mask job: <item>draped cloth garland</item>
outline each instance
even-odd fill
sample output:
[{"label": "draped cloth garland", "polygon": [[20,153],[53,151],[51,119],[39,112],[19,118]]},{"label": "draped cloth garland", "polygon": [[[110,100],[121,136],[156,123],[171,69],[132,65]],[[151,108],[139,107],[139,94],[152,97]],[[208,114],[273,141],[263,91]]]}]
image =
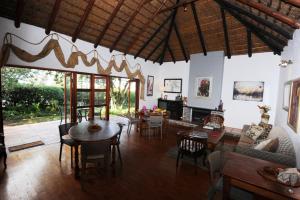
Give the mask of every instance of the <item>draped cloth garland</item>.
[{"label": "draped cloth garland", "polygon": [[131,72],[127,62],[124,58],[122,61],[120,67],[118,67],[115,60],[115,56],[112,56],[111,60],[108,62],[108,66],[105,68],[101,65],[99,59],[95,56],[89,61],[86,54],[80,51],[75,51],[71,53],[66,62],[64,54],[58,41],[58,39],[54,39],[52,38],[47,42],[43,48],[38,54],[34,55],[16,46],[10,41],[7,40],[7,36],[12,34],[7,33],[1,50],[0,59],[0,67],[4,66],[7,62],[9,58],[11,51],[20,59],[26,62],[34,62],[46,57],[53,51],[56,57],[62,66],[66,68],[74,68],[78,63],[80,57],[86,67],[91,67],[96,65],[98,73],[103,75],[107,75],[111,74],[112,70],[113,69],[118,72],[125,70],[128,78],[131,79],[135,78],[139,79],[141,84],[140,93],[140,99],[144,99],[144,95],[145,79],[140,70],[141,69],[137,69],[133,72]]}]

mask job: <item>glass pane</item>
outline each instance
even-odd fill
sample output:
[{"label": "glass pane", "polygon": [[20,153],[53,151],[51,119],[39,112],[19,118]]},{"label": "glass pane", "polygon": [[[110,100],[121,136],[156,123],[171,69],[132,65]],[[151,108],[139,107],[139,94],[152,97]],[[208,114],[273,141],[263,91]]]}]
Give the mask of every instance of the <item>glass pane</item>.
[{"label": "glass pane", "polygon": [[105,119],[106,109],[106,107],[105,106],[102,106],[98,107],[94,107],[94,113],[95,119]]},{"label": "glass pane", "polygon": [[95,77],[95,89],[106,89],[106,81],[105,77]]},{"label": "glass pane", "polygon": [[90,75],[81,74],[77,74],[77,89],[90,89]]},{"label": "glass pane", "polygon": [[105,102],[106,96],[106,92],[95,92],[95,94],[94,105],[97,106],[103,105],[107,102]]},{"label": "glass pane", "polygon": [[136,92],[136,82],[130,82],[130,109],[129,107],[130,111],[131,112],[135,112],[135,108]]},{"label": "glass pane", "polygon": [[65,115],[67,116],[65,116],[66,122],[64,123],[70,123],[71,121],[71,113],[70,106],[71,108],[70,103],[70,97],[71,93],[70,95],[71,80],[71,76],[67,75],[69,76],[66,76],[65,83],[66,90],[65,93],[66,97],[64,98],[66,99],[65,103],[66,111]]},{"label": "glass pane", "polygon": [[89,107],[90,103],[90,92],[84,91],[77,91],[77,107]]}]

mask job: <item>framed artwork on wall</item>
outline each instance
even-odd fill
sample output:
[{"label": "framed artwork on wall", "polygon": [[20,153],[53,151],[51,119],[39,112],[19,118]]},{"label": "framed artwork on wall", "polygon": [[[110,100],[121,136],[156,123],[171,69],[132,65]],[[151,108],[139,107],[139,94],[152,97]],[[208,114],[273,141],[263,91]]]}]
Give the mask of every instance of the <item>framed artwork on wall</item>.
[{"label": "framed artwork on wall", "polygon": [[296,132],[298,132],[299,126],[299,107],[300,85],[300,79],[299,79],[292,82],[291,89],[290,102],[288,116],[288,125]]},{"label": "framed artwork on wall", "polygon": [[205,98],[210,98],[212,93],[212,77],[197,77],[195,81],[195,93],[196,97]]},{"label": "framed artwork on wall", "polygon": [[164,79],[164,92],[167,93],[181,93],[182,91],[182,79]]},{"label": "framed artwork on wall", "polygon": [[263,100],[264,86],[264,82],[262,81],[234,81],[233,92],[233,100],[250,101],[255,101],[262,102]]},{"label": "framed artwork on wall", "polygon": [[290,81],[289,81],[284,84],[283,93],[283,105],[282,105],[284,110],[288,111],[289,110],[290,100],[291,90],[291,86],[292,82]]},{"label": "framed artwork on wall", "polygon": [[147,96],[153,96],[153,92],[154,80],[154,76],[152,76],[148,75],[147,80]]}]

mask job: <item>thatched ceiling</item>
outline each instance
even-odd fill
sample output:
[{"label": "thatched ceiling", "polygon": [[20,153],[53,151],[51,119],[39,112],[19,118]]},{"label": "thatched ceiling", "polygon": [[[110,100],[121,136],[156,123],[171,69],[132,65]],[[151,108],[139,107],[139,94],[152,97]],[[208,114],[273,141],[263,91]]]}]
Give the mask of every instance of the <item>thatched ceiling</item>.
[{"label": "thatched ceiling", "polygon": [[47,35],[51,30],[71,36],[75,42],[77,38],[96,44],[104,46],[112,50],[116,50],[157,62],[188,60],[191,54],[214,51],[220,51],[224,50],[227,56],[254,53],[272,51],[279,54],[292,36],[295,29],[299,28],[300,10],[300,0],[190,0],[0,0],[0,16],[15,20],[15,24],[18,28],[22,22],[45,28]]}]

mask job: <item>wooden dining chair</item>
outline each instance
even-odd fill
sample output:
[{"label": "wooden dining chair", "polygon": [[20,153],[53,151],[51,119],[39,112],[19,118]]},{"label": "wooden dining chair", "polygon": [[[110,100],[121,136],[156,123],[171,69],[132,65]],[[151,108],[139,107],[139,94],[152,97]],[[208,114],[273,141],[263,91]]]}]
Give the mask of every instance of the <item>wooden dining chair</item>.
[{"label": "wooden dining chair", "polygon": [[2,133],[0,133],[0,158],[3,157],[4,170],[5,169],[7,168],[6,160],[7,158],[6,148],[5,145],[4,134]]},{"label": "wooden dining chair", "polygon": [[178,168],[179,160],[181,158],[183,158],[183,156],[189,156],[193,158],[194,160],[195,168],[196,173],[197,171],[197,158],[201,156],[203,156],[203,165],[205,166],[206,157],[207,153],[207,138],[201,138],[193,137],[189,135],[184,132],[180,132],[178,133],[177,134],[177,143],[178,151],[176,164],[176,168]]},{"label": "wooden dining chair", "polygon": [[[80,177],[81,182],[81,186],[84,191],[85,189],[84,184],[85,180],[92,178],[87,176],[92,174],[88,174],[88,171],[92,171],[92,169],[98,171],[100,174],[101,170],[101,163],[103,163],[103,167],[104,169],[105,175],[107,175],[107,171],[110,161],[110,150],[111,140],[101,140],[103,141],[93,142],[85,142],[81,143],[81,162],[82,166],[81,173],[81,179]],[[95,166],[87,168],[87,164],[92,164]]]},{"label": "wooden dining chair", "polygon": [[70,146],[71,150],[71,167],[73,167],[73,147],[75,147],[76,143],[68,134],[69,129],[73,126],[77,124],[78,123],[65,123],[67,124],[63,124],[59,125],[60,143],[61,143],[60,146],[59,161],[61,161],[62,149],[62,148],[64,144]]},{"label": "wooden dining chair", "polygon": [[121,165],[123,164],[121,155],[120,146],[120,140],[124,124],[122,123],[118,123],[118,125],[120,128],[120,129],[115,138],[113,138],[111,142],[111,146],[115,146],[117,149],[118,153],[118,157],[120,161]]}]

